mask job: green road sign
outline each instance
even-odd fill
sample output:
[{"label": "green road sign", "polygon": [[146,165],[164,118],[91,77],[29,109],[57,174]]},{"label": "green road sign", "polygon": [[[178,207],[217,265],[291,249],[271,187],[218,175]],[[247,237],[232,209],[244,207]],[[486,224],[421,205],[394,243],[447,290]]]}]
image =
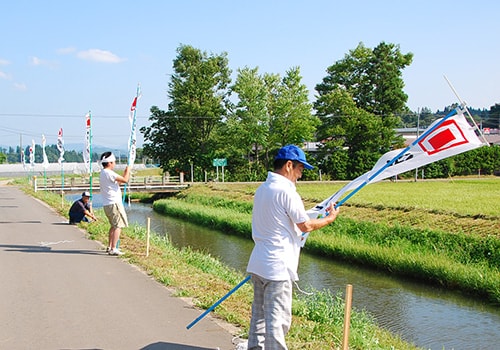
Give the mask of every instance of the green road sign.
[{"label": "green road sign", "polygon": [[218,159],[213,159],[213,166],[227,166],[227,159],[225,158],[222,158]]}]

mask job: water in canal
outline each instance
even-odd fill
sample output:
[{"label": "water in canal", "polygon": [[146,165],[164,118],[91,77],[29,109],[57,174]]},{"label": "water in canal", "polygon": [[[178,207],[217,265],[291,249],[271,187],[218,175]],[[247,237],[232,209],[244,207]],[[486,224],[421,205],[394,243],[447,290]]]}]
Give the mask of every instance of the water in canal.
[{"label": "water in canal", "polygon": [[[364,309],[374,316],[380,326],[425,349],[440,350],[444,349],[467,350],[500,349],[500,308],[450,292],[438,288],[427,286],[411,281],[404,281],[373,270],[366,270],[359,267],[335,262],[310,255],[303,252],[301,256],[299,271],[300,280],[298,285],[303,289],[311,286],[317,289],[329,289],[335,292],[345,290],[346,284],[353,284],[353,307],[359,310]],[[209,253],[235,269],[244,272],[253,244],[251,240],[208,229],[180,220],[160,215],[152,211],[151,206],[133,203],[127,210],[130,222],[145,225],[148,217],[151,217],[151,230],[162,235],[167,235],[172,243],[179,247],[187,246]]]}]

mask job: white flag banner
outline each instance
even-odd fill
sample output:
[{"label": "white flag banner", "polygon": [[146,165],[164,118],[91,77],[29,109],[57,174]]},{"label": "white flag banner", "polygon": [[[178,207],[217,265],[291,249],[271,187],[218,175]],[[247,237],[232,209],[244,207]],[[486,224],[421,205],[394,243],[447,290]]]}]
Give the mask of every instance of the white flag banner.
[{"label": "white flag banner", "polygon": [[130,110],[129,116],[130,128],[131,126],[128,147],[128,166],[132,166],[134,164],[136,157],[136,138],[137,140],[136,131],[136,112],[137,102],[141,95],[140,87],[138,84],[136,96],[133,100]]},{"label": "white flag banner", "polygon": [[91,173],[91,117],[90,112],[85,115],[86,122],[85,143],[85,148],[83,152],[83,157],[86,169],[89,174]]},{"label": "white flag banner", "polygon": [[35,152],[35,142],[32,138],[32,144],[30,148],[29,149],[29,158],[31,167],[34,168]]},{"label": "white flag banner", "polygon": [[61,127],[58,132],[57,147],[60,153],[60,158],[59,156],[58,163],[61,164],[64,160],[64,149],[63,134],[63,130]]},{"label": "white flag banner", "polygon": [[43,161],[42,165],[44,169],[47,169],[49,165],[48,157],[47,157],[45,149],[46,143],[46,139],[44,135],[42,133],[42,145]]},{"label": "white flag banner", "polygon": [[21,162],[23,166],[23,168],[26,172],[27,169],[26,168],[25,150],[22,149],[22,147],[20,147],[21,153]]},{"label": "white flag banner", "polygon": [[357,190],[367,184],[373,183],[408,171],[485,145],[477,136],[474,127],[471,127],[465,118],[461,110],[454,116],[441,118],[432,123],[416,141],[406,148],[391,151],[385,154],[378,160],[373,169],[353,180],[330,197],[317,205],[313,208],[307,211],[310,218],[315,218],[323,216],[330,203],[335,203],[345,194],[350,191]]}]

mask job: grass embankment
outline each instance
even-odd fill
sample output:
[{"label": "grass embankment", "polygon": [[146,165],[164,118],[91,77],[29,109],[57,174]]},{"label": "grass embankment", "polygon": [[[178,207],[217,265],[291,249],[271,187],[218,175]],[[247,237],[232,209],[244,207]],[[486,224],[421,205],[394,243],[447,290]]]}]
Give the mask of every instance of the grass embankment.
[{"label": "grass embankment", "polygon": [[[469,293],[500,304],[500,230],[498,204],[500,197],[500,179],[464,180],[429,182],[385,182],[368,186],[341,209],[341,214],[334,224],[311,234],[304,249],[319,255],[385,270],[391,273],[420,280]],[[154,209],[168,215],[186,218],[194,222],[249,237],[251,233],[251,200],[257,184],[236,185],[219,183],[208,186],[194,186],[183,192],[174,199],[166,199],[155,202]],[[306,202],[312,206],[342,186],[341,184],[299,184],[298,188]]]},{"label": "grass embankment", "polygon": [[[121,247],[126,253],[123,258],[140,267],[160,282],[174,290],[177,296],[192,298],[193,303],[202,308],[208,308],[245,277],[241,274],[224,265],[218,260],[208,255],[190,250],[174,248],[167,240],[156,235],[152,235],[149,257],[145,257],[146,245],[145,239],[146,233],[145,227],[133,226],[124,230],[121,237]],[[293,310],[293,325],[287,340],[290,349],[339,349],[343,330],[342,324],[344,308],[342,295],[325,291],[294,299]],[[371,349],[375,350],[390,349],[413,350],[418,348],[378,327],[369,314],[354,310],[351,318],[350,349],[357,350]],[[246,284],[214,310],[217,315],[227,321],[242,328],[242,334],[246,333],[249,325],[252,294],[251,284]],[[102,210],[96,210],[99,221],[91,224],[80,223],[80,227],[87,230],[91,238],[103,242],[107,242],[108,225]],[[28,189],[26,191],[51,205],[62,215],[66,216],[71,202],[61,202],[61,197],[53,193],[42,192],[34,193]],[[245,202],[242,206],[249,206]]]}]

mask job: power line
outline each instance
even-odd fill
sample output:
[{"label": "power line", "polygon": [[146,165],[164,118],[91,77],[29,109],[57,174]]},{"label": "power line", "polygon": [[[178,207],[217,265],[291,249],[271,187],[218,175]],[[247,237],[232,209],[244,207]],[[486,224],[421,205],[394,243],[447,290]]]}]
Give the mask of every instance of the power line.
[{"label": "power line", "polygon": [[[6,113],[0,113],[0,117],[30,117],[53,118],[76,118],[83,119],[85,114],[77,114],[79,115],[73,114],[42,114],[16,113],[12,114]],[[128,119],[128,115],[119,115],[121,116],[113,115],[98,115],[92,114],[92,118],[116,119],[121,119],[125,118]],[[150,118],[147,116],[137,116],[137,118],[144,119]]]}]

